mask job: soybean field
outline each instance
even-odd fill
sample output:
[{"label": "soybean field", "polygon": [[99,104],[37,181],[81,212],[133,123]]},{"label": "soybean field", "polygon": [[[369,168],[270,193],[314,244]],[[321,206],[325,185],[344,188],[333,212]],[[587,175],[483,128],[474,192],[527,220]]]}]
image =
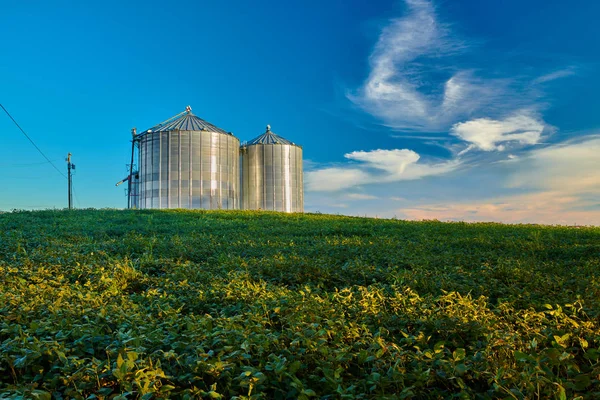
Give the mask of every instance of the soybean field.
[{"label": "soybean field", "polygon": [[0,213],[0,399],[408,399],[551,399],[600,399],[600,228],[400,221],[323,215],[236,211],[164,210],[53,210]]}]

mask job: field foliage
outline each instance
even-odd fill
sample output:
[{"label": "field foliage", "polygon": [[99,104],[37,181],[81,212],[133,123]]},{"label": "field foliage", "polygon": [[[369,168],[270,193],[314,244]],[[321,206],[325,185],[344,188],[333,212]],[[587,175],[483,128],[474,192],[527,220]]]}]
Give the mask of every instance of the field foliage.
[{"label": "field foliage", "polygon": [[74,399],[227,398],[249,399],[324,398],[463,398],[467,399],[600,398],[600,229],[382,220],[306,214],[287,215],[268,212],[68,210],[0,214],[0,398]]}]

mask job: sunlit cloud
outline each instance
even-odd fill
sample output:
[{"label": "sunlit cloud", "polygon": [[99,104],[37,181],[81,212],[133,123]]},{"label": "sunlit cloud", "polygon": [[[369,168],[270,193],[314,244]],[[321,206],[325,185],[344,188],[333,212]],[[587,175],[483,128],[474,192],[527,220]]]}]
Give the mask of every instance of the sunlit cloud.
[{"label": "sunlit cloud", "polygon": [[[337,191],[307,191],[307,196],[315,200],[315,210],[328,211],[325,205],[335,200],[349,205],[344,212],[349,215],[394,217],[412,219],[432,219],[462,221],[493,221],[509,223],[535,223],[573,225],[600,225],[600,136],[588,135],[579,139],[551,145],[543,144],[523,152],[517,157],[505,157],[502,162],[484,163],[475,168],[461,164],[436,175],[423,176],[420,182],[414,183],[400,177],[422,162],[410,163],[416,157],[410,153],[398,151],[397,158],[393,154],[377,152],[356,152],[345,168],[362,169],[370,178],[360,183],[360,193],[349,187]],[[367,201],[345,201],[357,194],[376,197]],[[445,164],[430,160],[426,165]],[[399,179],[393,185],[389,179]],[[461,190],[448,190],[460,186]],[[329,212],[336,212],[332,206]]]},{"label": "sunlit cloud", "polygon": [[509,170],[502,183],[508,189],[526,190],[530,193],[501,196],[494,198],[460,202],[438,203],[432,202],[428,204],[404,208],[396,211],[411,219],[427,219],[526,223],[600,225],[600,137],[590,136],[583,140],[553,145],[531,151],[522,157],[509,160],[506,166]]},{"label": "sunlit cloud", "polygon": [[392,176],[399,176],[403,174],[408,166],[417,162],[420,157],[417,153],[411,150],[405,149],[383,150],[380,149],[372,151],[357,151],[349,153],[345,155],[347,159],[364,162],[367,166],[388,172]]},{"label": "sunlit cloud", "polygon": [[574,194],[586,194],[590,193],[600,195],[600,136],[590,136],[583,140],[553,145],[532,151],[519,160],[515,160],[519,168],[507,178],[507,186],[511,188],[522,188],[557,191]]},{"label": "sunlit cloud", "polygon": [[438,161],[420,162],[420,155],[411,150],[404,149],[383,150],[379,149],[372,151],[357,151],[346,154],[345,158],[358,163],[349,163],[342,166],[321,168],[306,172],[306,185],[308,191],[336,191],[371,184],[397,182],[397,181],[418,179],[429,176],[441,175],[456,169],[460,166],[460,161],[456,159],[448,161]]},{"label": "sunlit cloud", "polygon": [[502,120],[496,120],[488,118],[481,118],[455,124],[451,128],[450,133],[470,144],[463,152],[473,149],[488,151],[497,150],[502,152],[505,148],[505,144],[513,142],[524,145],[532,145],[539,142],[545,127],[544,123],[538,119],[524,112],[522,112]]},{"label": "sunlit cloud", "polygon": [[487,200],[441,204],[436,203],[415,207],[396,209],[397,213],[405,218],[414,220],[433,219],[448,221],[486,222],[521,223],[530,223],[570,225],[600,225],[600,208],[585,210],[586,205],[593,205],[593,203],[583,202],[579,197],[566,195],[561,192],[540,192],[531,194],[510,196]]},{"label": "sunlit cloud", "polygon": [[[540,76],[533,68],[505,70],[502,62],[493,64],[484,59],[476,60],[472,56],[476,46],[458,36],[438,15],[431,0],[405,0],[406,10],[402,17],[389,20],[382,29],[370,56],[368,76],[360,87],[347,95],[351,101],[386,126],[392,138],[420,140],[418,152],[408,149],[384,149],[350,152],[344,155],[346,162],[325,166],[314,165],[306,175],[308,196],[357,200],[365,192],[374,197],[367,202],[349,201],[347,212],[359,215],[403,216],[414,219],[438,219],[563,224],[586,223],[600,224],[600,156],[600,138],[588,137],[579,142],[550,143],[562,135],[553,135],[559,130],[545,122],[543,114],[550,104],[543,98],[548,83],[577,74],[576,67],[561,68]],[[451,156],[447,159],[426,157],[427,146],[442,146]],[[408,181],[420,179],[419,184]]]}]

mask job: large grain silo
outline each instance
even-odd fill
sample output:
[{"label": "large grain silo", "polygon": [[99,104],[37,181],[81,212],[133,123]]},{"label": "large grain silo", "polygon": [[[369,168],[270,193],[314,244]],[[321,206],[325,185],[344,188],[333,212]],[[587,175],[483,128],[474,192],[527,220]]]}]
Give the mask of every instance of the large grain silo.
[{"label": "large grain silo", "polygon": [[187,107],[186,111],[135,136],[139,149],[139,172],[140,176],[138,196],[138,206],[143,209],[154,208],[235,209],[239,209],[239,139],[230,133],[207,122],[192,114],[191,108]]},{"label": "large grain silo", "polygon": [[288,212],[303,212],[303,181],[302,148],[295,144],[271,132],[269,125],[265,133],[246,143],[241,148],[241,181],[242,193],[241,208],[251,210],[266,210]]}]

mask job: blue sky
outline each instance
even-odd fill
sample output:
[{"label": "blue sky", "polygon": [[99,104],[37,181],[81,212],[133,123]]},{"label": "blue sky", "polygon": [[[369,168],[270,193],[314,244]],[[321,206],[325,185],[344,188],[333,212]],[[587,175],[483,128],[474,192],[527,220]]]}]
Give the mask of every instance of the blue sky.
[{"label": "blue sky", "polygon": [[[600,29],[595,20],[600,13],[600,3],[585,0],[570,4],[557,0],[488,2],[465,0],[249,2],[96,2],[0,1],[0,100],[48,157],[65,170],[65,154],[71,151],[77,170],[74,179],[76,207],[124,207],[124,190],[113,185],[126,175],[131,127],[147,128],[191,106],[195,114],[247,141],[262,133],[269,123],[274,132],[304,146],[306,211],[399,218],[600,225],[600,75],[596,74],[600,63]],[[62,207],[66,206],[66,180],[43,159],[6,116],[0,115],[0,186],[0,210]]]}]

